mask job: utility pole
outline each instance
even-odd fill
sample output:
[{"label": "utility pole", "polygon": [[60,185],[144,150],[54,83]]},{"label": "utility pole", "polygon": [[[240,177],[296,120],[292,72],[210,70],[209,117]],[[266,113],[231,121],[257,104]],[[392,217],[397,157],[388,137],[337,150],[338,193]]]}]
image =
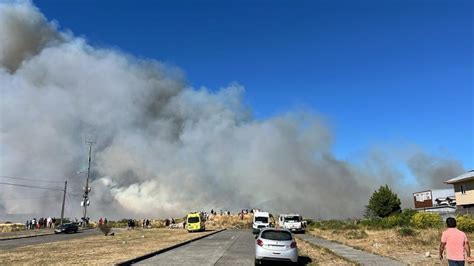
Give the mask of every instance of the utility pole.
[{"label": "utility pole", "polygon": [[67,185],[67,181],[65,181],[64,191],[62,204],[61,215],[61,219],[60,224],[63,225],[64,214],[65,202],[66,197]]},{"label": "utility pole", "polygon": [[90,141],[85,142],[88,144],[89,144],[89,148],[88,167],[86,182],[86,185],[84,189],[83,201],[82,203],[84,208],[83,219],[83,227],[85,227],[87,222],[87,206],[88,206],[90,202],[89,201],[88,195],[91,189],[90,190],[89,183],[90,174],[91,164],[91,154],[92,146],[94,142]]}]

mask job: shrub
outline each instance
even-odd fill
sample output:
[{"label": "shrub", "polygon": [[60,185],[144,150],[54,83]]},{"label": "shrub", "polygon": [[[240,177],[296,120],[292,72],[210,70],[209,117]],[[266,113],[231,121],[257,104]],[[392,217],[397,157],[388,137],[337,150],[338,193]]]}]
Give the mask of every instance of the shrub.
[{"label": "shrub", "polygon": [[345,237],[349,239],[363,239],[368,237],[368,234],[363,230],[350,230],[344,234]]},{"label": "shrub", "polygon": [[103,225],[99,225],[98,227],[101,232],[106,236],[110,233],[112,227],[110,225],[106,224],[101,224]]},{"label": "shrub", "polygon": [[468,215],[461,215],[463,216],[459,216],[456,218],[457,224],[457,228],[462,231],[467,232],[474,232],[474,220],[472,216]]},{"label": "shrub", "polygon": [[398,232],[400,236],[415,236],[418,232],[412,228],[410,227],[400,227],[402,228],[398,229]]},{"label": "shrub", "polygon": [[442,224],[441,217],[438,213],[424,212],[419,212],[415,214],[414,214],[412,218],[411,219],[411,223],[417,228],[423,229],[430,228],[439,228]]},{"label": "shrub", "polygon": [[406,226],[410,226],[411,224],[412,217],[417,213],[419,213],[415,210],[411,209],[407,208],[406,210],[405,208],[401,214],[399,214],[400,219],[398,225],[403,227]]},{"label": "shrub", "polygon": [[388,228],[392,228],[400,225],[402,220],[400,215],[393,215],[385,218],[383,218],[385,227]]},{"label": "shrub", "polygon": [[305,219],[307,223],[307,226],[310,227],[314,227],[314,226],[316,222],[314,220],[310,219]]},{"label": "shrub", "polygon": [[376,230],[394,228],[392,227],[396,226],[396,217],[392,218],[383,218],[375,217],[377,218],[366,219],[361,221],[361,224],[369,229]]},{"label": "shrub", "polygon": [[351,221],[332,220],[329,220],[325,221],[321,221],[313,222],[312,228],[313,227],[318,228],[322,230],[352,230],[359,229],[359,225]]}]

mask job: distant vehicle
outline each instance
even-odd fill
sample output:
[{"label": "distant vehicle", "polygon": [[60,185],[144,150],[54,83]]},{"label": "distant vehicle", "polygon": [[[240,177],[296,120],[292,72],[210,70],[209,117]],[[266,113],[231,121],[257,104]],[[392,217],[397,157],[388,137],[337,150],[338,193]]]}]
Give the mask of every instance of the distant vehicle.
[{"label": "distant vehicle", "polygon": [[255,212],[254,214],[252,228],[253,228],[253,232],[254,234],[258,234],[259,233],[261,229],[270,227],[270,214],[267,212]]},{"label": "distant vehicle", "polygon": [[56,234],[63,233],[70,233],[72,232],[77,233],[79,229],[78,225],[74,223],[69,223],[61,225],[54,230],[55,235]]},{"label": "distant vehicle", "polygon": [[283,229],[287,229],[293,232],[298,233],[304,233],[305,231],[306,223],[303,219],[301,215],[297,214],[280,214],[278,220],[279,227]]},{"label": "distant vehicle", "polygon": [[256,239],[255,245],[256,255],[255,260],[255,264],[257,265],[262,263],[262,260],[269,261],[283,261],[297,263],[298,261],[298,253],[297,244],[292,234],[289,230],[283,229],[266,228],[261,230]]},{"label": "distant vehicle", "polygon": [[186,225],[188,232],[194,232],[201,231],[205,231],[205,221],[204,217],[201,212],[192,212],[187,215],[186,224]]}]

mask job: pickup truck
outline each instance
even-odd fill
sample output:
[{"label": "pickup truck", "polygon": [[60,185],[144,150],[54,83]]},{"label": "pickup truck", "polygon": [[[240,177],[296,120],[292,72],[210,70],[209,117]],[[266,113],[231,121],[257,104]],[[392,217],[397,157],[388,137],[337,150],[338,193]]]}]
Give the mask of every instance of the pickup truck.
[{"label": "pickup truck", "polygon": [[305,232],[306,224],[301,215],[297,214],[282,214],[280,215],[279,216],[278,223],[280,228],[286,229],[296,233],[303,233]]}]

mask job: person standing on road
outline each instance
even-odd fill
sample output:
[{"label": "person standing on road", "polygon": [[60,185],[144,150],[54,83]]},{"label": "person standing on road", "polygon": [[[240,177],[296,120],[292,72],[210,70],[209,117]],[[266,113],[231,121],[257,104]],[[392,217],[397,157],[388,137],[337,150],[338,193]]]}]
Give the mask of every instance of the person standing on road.
[{"label": "person standing on road", "polygon": [[443,255],[445,248],[447,253],[448,265],[451,266],[465,266],[465,255],[469,260],[470,256],[470,246],[469,242],[465,233],[461,231],[456,228],[456,222],[455,218],[449,217],[446,222],[448,229],[442,233],[441,242],[439,248],[439,254],[440,260],[443,260]]}]

